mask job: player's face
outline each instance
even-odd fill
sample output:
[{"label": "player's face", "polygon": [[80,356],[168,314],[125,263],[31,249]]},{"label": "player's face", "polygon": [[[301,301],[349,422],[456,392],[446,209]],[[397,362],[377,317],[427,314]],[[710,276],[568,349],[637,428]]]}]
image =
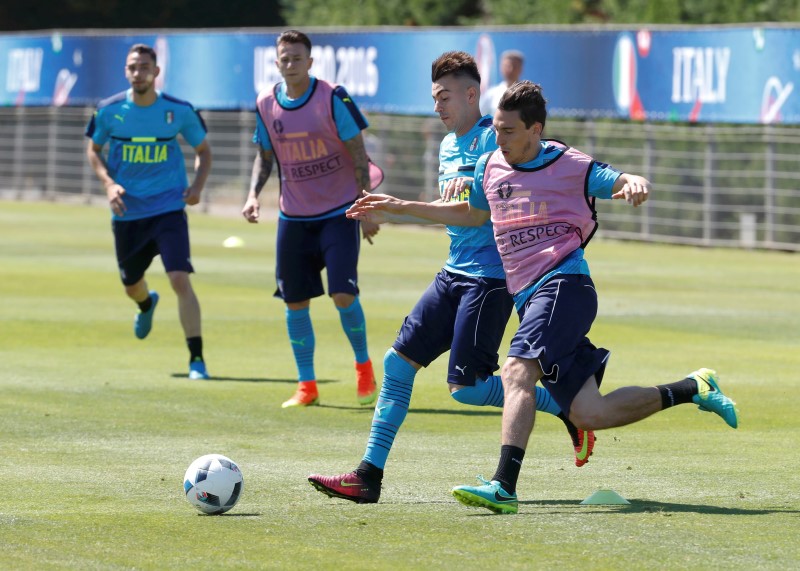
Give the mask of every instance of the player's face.
[{"label": "player's face", "polygon": [[522,62],[516,58],[506,57],[501,61],[500,68],[501,74],[504,79],[511,84],[519,80],[522,69]]},{"label": "player's face", "polygon": [[127,79],[135,93],[140,95],[145,94],[154,89],[155,79],[158,75],[159,69],[155,64],[151,56],[146,53],[141,53],[133,52],[128,54],[126,61],[125,74]]},{"label": "player's face", "polygon": [[467,132],[472,126],[474,114],[474,109],[477,104],[477,89],[468,80],[447,75],[441,78],[432,84],[432,94],[434,101],[434,112],[438,113],[441,120],[449,131],[461,135]]},{"label": "player's face", "polygon": [[496,141],[507,162],[511,164],[521,164],[534,159],[538,153],[542,127],[540,123],[534,123],[530,128],[526,128],[525,124],[521,119],[519,111],[504,111],[498,108],[495,113],[493,121],[496,131]]},{"label": "player's face", "polygon": [[282,43],[278,45],[276,65],[285,82],[289,85],[301,84],[308,80],[309,76],[309,70],[313,62],[309,52],[305,45],[301,43]]}]

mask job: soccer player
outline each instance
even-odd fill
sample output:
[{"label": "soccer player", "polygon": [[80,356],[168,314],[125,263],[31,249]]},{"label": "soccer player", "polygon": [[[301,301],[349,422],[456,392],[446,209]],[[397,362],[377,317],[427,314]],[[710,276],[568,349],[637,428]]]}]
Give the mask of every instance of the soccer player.
[{"label": "soccer player", "polygon": [[521,321],[501,373],[505,392],[500,460],[493,478],[477,486],[459,486],[453,489],[454,496],[464,504],[486,508],[496,513],[518,513],[516,484],[534,422],[534,391],[538,380],[544,382],[562,410],[569,411],[569,419],[582,430],[597,430],[631,424],[669,407],[690,402],[719,415],[733,429],[739,424],[734,403],[719,390],[717,372],[702,367],[676,382],[652,387],[627,386],[603,395],[598,391],[610,353],[593,345],[586,336],[597,313],[597,296],[583,251],[597,227],[594,198],[624,199],[635,208],[648,199],[651,184],[643,177],[619,172],[558,141],[541,139],[546,119],[546,103],[540,86],[524,80],[513,85],[502,97],[494,118],[499,149],[482,157],[477,164],[474,184],[467,204],[432,204],[404,201],[385,195],[369,195],[357,202],[352,212],[369,213],[373,208],[422,217],[441,223],[480,226],[490,219],[505,272]]},{"label": "soccer player", "polygon": [[[319,401],[314,364],[315,339],[310,313],[310,299],[324,294],[320,270],[326,267],[328,291],[339,313],[342,327],[354,351],[358,402],[366,405],[375,401],[376,387],[372,364],[368,352],[365,317],[358,295],[359,221],[348,219],[344,212],[363,191],[371,190],[369,163],[361,131],[367,128],[367,122],[345,89],[309,75],[312,63],[310,39],[302,32],[290,29],[277,38],[277,67],[284,80],[259,94],[257,101],[257,124],[254,140],[261,148],[254,161],[250,191],[242,212],[247,222],[258,223],[260,211],[259,195],[272,171],[274,158],[278,163],[281,183],[277,243],[277,296],[285,302],[288,334],[298,371],[298,386],[293,396],[282,404],[283,408],[316,405]],[[365,222],[360,227],[369,242],[378,230],[377,224]]]},{"label": "soccer player", "polygon": [[[416,373],[450,349],[447,381],[451,395],[457,402],[480,406],[503,406],[504,394],[500,377],[492,374],[499,368],[498,351],[513,305],[492,231],[491,223],[487,221],[478,227],[447,226],[451,242],[448,261],[406,318],[395,342],[385,355],[383,381],[365,454],[361,463],[354,472],[333,476],[311,475],[308,480],[318,490],[328,495],[361,503],[378,502],[385,464],[396,434],[406,417]],[[480,76],[474,58],[465,52],[446,52],[432,63],[432,91],[435,111],[449,131],[440,144],[439,194],[446,199],[458,188],[453,200],[465,206],[476,162],[483,153],[497,148],[491,116],[482,116],[478,107]],[[571,433],[576,451],[576,465],[581,466],[587,461],[594,443],[594,435],[579,433],[565,417],[561,415]],[[538,387],[536,407],[559,416],[561,411],[544,389]],[[400,222],[416,221],[397,219],[389,219]]]},{"label": "soccer player", "polygon": [[[100,102],[86,129],[86,136],[90,138],[87,149],[89,163],[105,188],[112,213],[112,225],[119,271],[126,294],[140,307],[133,326],[137,338],[144,339],[151,331],[154,312],[159,300],[158,292],[148,290],[145,274],[155,256],[160,254],[165,270],[178,299],[179,316],[190,354],[189,379],[208,379],[209,375],[204,361],[200,306],[190,280],[190,274],[194,271],[190,258],[189,233],[185,205],[197,205],[210,170],[212,158],[203,120],[191,104],[157,91],[154,83],[159,73],[156,52],[146,44],[136,44],[131,47],[126,57],[125,74],[131,88]],[[179,134],[195,149],[195,177],[192,185],[188,183],[183,153],[177,140]],[[107,158],[103,157],[103,147],[108,141],[109,147]]]},{"label": "soccer player", "polygon": [[500,63],[500,70],[503,80],[485,91],[480,100],[480,106],[482,114],[493,114],[498,105],[499,101],[506,89],[515,83],[520,80],[524,63],[524,57],[523,53],[517,50],[506,50],[501,54]]}]

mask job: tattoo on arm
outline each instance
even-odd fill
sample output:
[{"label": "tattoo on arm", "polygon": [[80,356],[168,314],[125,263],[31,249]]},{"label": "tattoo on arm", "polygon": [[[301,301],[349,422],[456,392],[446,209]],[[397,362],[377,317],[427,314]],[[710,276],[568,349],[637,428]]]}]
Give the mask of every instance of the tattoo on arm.
[{"label": "tattoo on arm", "polygon": [[368,159],[364,143],[362,134],[360,133],[355,137],[343,143],[346,147],[354,162],[354,166],[356,182],[360,189],[371,191],[371,185],[370,180]]},{"label": "tattoo on arm", "polygon": [[250,185],[250,192],[257,197],[260,193],[268,179],[271,173],[273,166],[273,157],[274,155],[272,150],[262,150],[257,153],[253,166]]}]

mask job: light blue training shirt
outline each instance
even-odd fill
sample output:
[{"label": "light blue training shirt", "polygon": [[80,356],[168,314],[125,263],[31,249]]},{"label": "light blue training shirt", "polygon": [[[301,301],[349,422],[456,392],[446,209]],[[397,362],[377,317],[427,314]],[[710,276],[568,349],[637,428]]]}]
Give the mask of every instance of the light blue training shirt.
[{"label": "light blue training shirt", "polygon": [[127,191],[123,198],[127,209],[123,216],[112,215],[112,219],[126,221],[150,217],[185,208],[183,196],[188,184],[184,157],[177,138],[179,133],[191,147],[197,147],[205,140],[207,129],[201,117],[190,103],[159,92],[153,105],[141,106],[134,104],[130,89],[100,102],[85,131],[86,136],[99,146],[109,145],[106,161],[109,175]]}]

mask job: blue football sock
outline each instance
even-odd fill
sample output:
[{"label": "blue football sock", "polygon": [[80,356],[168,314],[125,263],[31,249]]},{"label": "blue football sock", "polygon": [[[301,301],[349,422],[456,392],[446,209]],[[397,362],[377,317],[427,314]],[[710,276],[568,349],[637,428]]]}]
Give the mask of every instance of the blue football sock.
[{"label": "blue football sock", "polygon": [[315,381],[314,361],[315,339],[312,323],[310,317],[310,308],[295,310],[286,308],[286,321],[289,338],[298,370],[298,381]]},{"label": "blue football sock", "polygon": [[339,312],[342,327],[352,347],[355,354],[355,360],[359,363],[364,363],[369,360],[367,348],[366,325],[363,310],[358,297],[355,297],[353,303],[346,308],[337,308]]},{"label": "blue football sock", "polygon": [[380,469],[385,467],[386,461],[396,435],[407,414],[409,406],[416,370],[393,350],[389,349],[384,358],[384,376],[378,400],[376,405],[369,437],[363,460]]},{"label": "blue football sock", "polygon": [[557,416],[561,413],[560,407],[545,388],[537,385],[535,397],[536,399],[536,410],[548,413]]},{"label": "blue football sock", "polygon": [[[504,392],[500,375],[493,375],[484,380],[476,379],[476,384],[456,390],[451,395],[456,401],[477,406],[492,406],[502,408],[504,403]],[[535,388],[536,392],[536,410],[555,415],[560,413],[561,409],[545,389],[537,385]]]},{"label": "blue football sock", "polygon": [[466,386],[451,393],[452,398],[459,402],[476,406],[492,406],[502,408],[504,401],[504,391],[500,376],[488,376],[486,380],[476,379],[475,386]]}]

